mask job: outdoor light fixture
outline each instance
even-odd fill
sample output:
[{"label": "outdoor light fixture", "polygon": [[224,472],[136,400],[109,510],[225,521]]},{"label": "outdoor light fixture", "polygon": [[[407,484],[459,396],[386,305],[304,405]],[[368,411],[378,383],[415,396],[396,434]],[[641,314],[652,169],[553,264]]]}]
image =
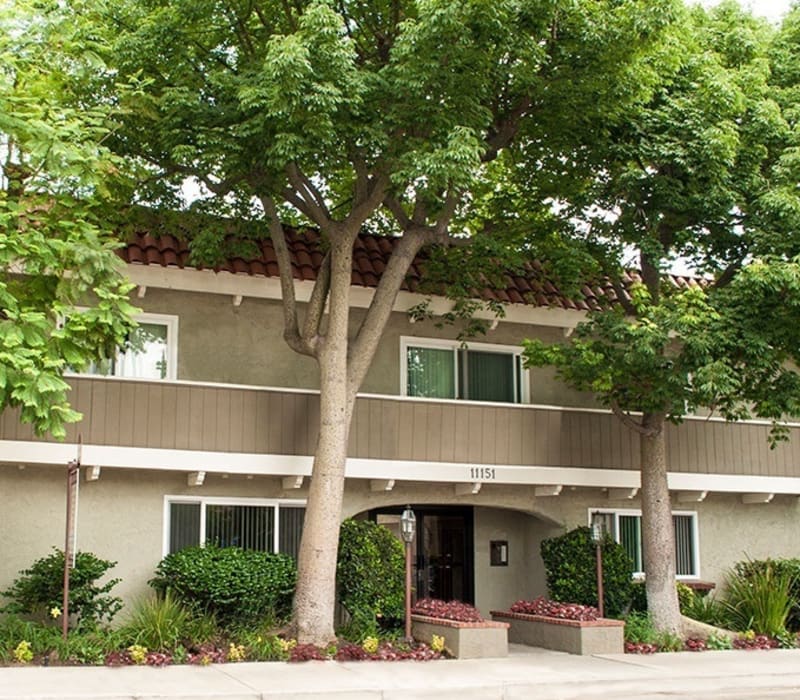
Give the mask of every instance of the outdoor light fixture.
[{"label": "outdoor light fixture", "polygon": [[605,536],[604,519],[603,515],[598,512],[593,512],[591,519],[591,538],[596,548],[596,568],[598,599],[598,608],[600,617],[604,617],[604,599],[603,576],[602,545]]},{"label": "outdoor light fixture", "polygon": [[403,512],[400,519],[401,527],[401,537],[405,543],[410,544],[414,539],[416,532],[416,516],[408,505]]},{"label": "outdoor light fixture", "polygon": [[401,536],[405,544],[405,638],[407,643],[412,642],[411,627],[411,545],[414,540],[416,532],[416,517],[409,504],[403,512],[400,519],[401,531]]}]

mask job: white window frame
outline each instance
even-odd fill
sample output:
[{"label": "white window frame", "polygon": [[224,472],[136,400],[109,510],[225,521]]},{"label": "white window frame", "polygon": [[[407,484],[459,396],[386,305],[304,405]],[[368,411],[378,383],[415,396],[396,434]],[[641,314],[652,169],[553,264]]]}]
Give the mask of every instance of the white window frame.
[{"label": "white window frame", "polygon": [[[179,317],[176,315],[145,312],[133,316],[134,320],[139,324],[147,323],[166,326],[167,330],[167,370],[166,375],[162,381],[173,381],[177,379],[178,343]],[[89,372],[75,372],[79,376],[89,376],[94,377],[107,375],[99,375]],[[135,377],[123,377],[113,374],[107,376],[119,379],[138,379]],[[83,306],[79,307],[79,311],[84,310]],[[154,379],[151,381],[160,381]]]},{"label": "white window frame", "polygon": [[206,506],[211,505],[234,506],[258,506],[271,507],[275,509],[274,517],[273,552],[279,552],[280,535],[279,512],[281,507],[307,507],[307,501],[303,499],[272,499],[202,496],[172,495],[165,495],[163,503],[162,558],[169,554],[169,546],[171,526],[171,510],[170,506],[174,503],[191,504],[200,504],[199,540],[201,548],[205,546],[206,515]]},{"label": "white window frame", "polygon": [[[522,365],[522,350],[520,346],[474,342],[464,343],[456,340],[438,339],[410,336],[400,336],[400,371],[401,395],[408,398],[408,348],[413,347],[450,350],[454,356],[454,382],[456,398],[452,399],[435,398],[429,400],[444,401],[456,401],[460,403],[474,401],[478,403],[506,403],[504,402],[491,402],[457,398],[461,391],[458,351],[463,349],[511,355],[519,359],[519,363],[514,362],[515,379],[520,389],[520,399],[519,404],[514,403],[509,405],[529,404],[529,370]],[[411,397],[417,399],[425,400],[425,397]],[[517,366],[519,366],[519,376],[517,377]]]},{"label": "white window frame", "polygon": [[[671,516],[689,516],[692,520],[692,545],[693,551],[692,566],[695,573],[690,575],[682,574],[676,574],[676,580],[697,580],[701,579],[700,572],[699,526],[698,511],[672,510]],[[613,515],[614,519],[614,538],[616,542],[621,544],[619,536],[619,516],[637,516],[641,518],[643,512],[639,509],[592,508],[591,508],[588,511],[587,525],[591,528],[592,520],[592,514],[596,513]],[[644,578],[644,571],[636,571],[632,574],[637,578]]]}]

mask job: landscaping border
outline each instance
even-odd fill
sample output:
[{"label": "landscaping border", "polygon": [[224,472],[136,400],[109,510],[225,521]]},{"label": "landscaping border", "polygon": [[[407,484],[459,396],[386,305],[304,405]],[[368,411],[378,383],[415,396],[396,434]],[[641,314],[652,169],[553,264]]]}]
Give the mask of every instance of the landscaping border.
[{"label": "landscaping border", "polygon": [[508,634],[510,623],[501,621],[463,622],[412,614],[412,635],[415,639],[431,644],[433,635],[443,637],[445,648],[453,657],[461,659],[503,657],[508,656]]},{"label": "landscaping border", "polygon": [[504,611],[491,611],[492,620],[505,622],[509,625],[508,642],[540,647],[580,655],[624,653],[624,621],[603,618],[591,621],[580,621]]}]

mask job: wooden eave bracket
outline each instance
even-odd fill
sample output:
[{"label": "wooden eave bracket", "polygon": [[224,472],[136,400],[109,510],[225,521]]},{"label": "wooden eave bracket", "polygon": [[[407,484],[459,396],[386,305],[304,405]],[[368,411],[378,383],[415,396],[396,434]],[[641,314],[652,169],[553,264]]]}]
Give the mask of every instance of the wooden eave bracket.
[{"label": "wooden eave bracket", "polygon": [[394,488],[395,484],[395,479],[385,479],[381,480],[377,479],[371,479],[370,482],[370,490],[373,492],[386,492],[390,491]]},{"label": "wooden eave bracket", "polygon": [[702,502],[707,498],[708,491],[705,490],[701,491],[679,491],[676,495],[677,502],[681,503]]},{"label": "wooden eave bracket", "polygon": [[238,294],[233,296],[233,306],[238,308],[241,304],[243,300],[243,295]]},{"label": "wooden eave bracket", "polygon": [[637,487],[633,488],[608,488],[608,499],[613,501],[628,500],[632,500],[638,493],[639,489]]},{"label": "wooden eave bracket", "polygon": [[560,495],[563,489],[563,485],[544,485],[535,487],[535,497],[552,497]]},{"label": "wooden eave bracket", "polygon": [[743,504],[765,504],[771,502],[774,497],[775,493],[743,493],[741,499]]},{"label": "wooden eave bracket", "polygon": [[97,465],[92,466],[88,466],[86,469],[85,474],[86,481],[95,481],[99,480],[101,472],[101,466]]},{"label": "wooden eave bracket", "polygon": [[456,496],[475,495],[479,493],[482,486],[482,482],[474,482],[470,483],[456,483],[454,488]]},{"label": "wooden eave bracket", "polygon": [[286,476],[282,478],[282,488],[285,490],[289,490],[298,489],[302,487],[305,477],[301,475],[296,475],[292,476]]},{"label": "wooden eave bracket", "polygon": [[187,481],[188,486],[193,487],[198,487],[203,485],[206,475],[206,471],[198,471],[194,472],[191,472],[188,474]]},{"label": "wooden eave bracket", "polygon": [[139,285],[137,289],[137,297],[141,299],[145,297],[147,290],[147,286],[145,285]]}]

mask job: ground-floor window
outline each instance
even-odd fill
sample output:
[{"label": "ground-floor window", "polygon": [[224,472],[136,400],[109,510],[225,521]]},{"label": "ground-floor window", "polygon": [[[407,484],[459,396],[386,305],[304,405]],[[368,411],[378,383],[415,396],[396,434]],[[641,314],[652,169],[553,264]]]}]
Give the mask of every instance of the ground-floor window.
[{"label": "ground-floor window", "polygon": [[250,499],[231,499],[215,497],[203,497],[197,498],[176,496],[165,498],[164,554],[168,554],[189,546],[212,543],[222,547],[234,546],[261,551],[285,553],[297,558],[305,511],[305,501]]},{"label": "ground-floor window", "polygon": [[[603,509],[590,511],[590,521],[593,514],[603,518],[606,531],[610,532],[613,538],[625,548],[634,563],[634,573],[641,575],[644,571],[641,529],[641,511],[631,510],[610,510]],[[676,573],[679,578],[695,578],[699,576],[699,565],[697,512],[674,511],[673,522],[676,546]]]}]

